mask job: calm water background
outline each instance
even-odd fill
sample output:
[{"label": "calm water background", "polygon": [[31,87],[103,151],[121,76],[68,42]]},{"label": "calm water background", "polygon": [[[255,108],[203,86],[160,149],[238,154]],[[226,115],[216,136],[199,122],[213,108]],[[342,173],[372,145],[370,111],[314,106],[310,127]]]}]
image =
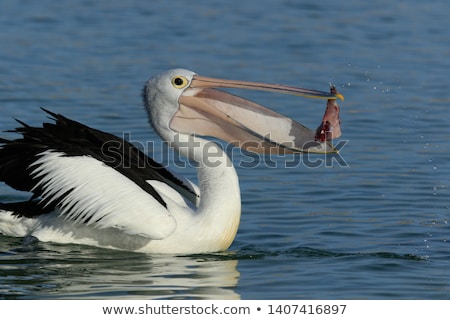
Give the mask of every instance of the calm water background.
[{"label": "calm water background", "polygon": [[[0,129],[4,130],[16,127],[15,117],[37,126],[47,117],[38,108],[44,107],[119,136],[128,131],[130,140],[145,142],[159,139],[148,125],[140,97],[141,86],[149,77],[172,67],[184,67],[208,76],[289,84],[325,90],[332,81],[345,96],[345,102],[341,102],[343,130],[341,154],[347,165],[332,159],[317,168],[308,167],[298,159],[276,159],[272,168],[263,159],[253,168],[237,168],[241,183],[243,209],[240,230],[232,247],[225,253],[179,257],[136,254],[81,246],[31,242],[0,235],[0,295],[7,299],[124,299],[147,298],[312,299],[444,299],[450,298],[450,126],[449,109],[450,33],[448,1],[278,1],[196,1],[31,1],[3,0],[0,4]],[[325,102],[272,94],[244,92],[246,97],[268,106],[312,128],[320,124]],[[16,193],[1,184],[0,201],[24,199],[25,195]],[[158,142],[152,155],[161,162],[164,151]],[[195,180],[194,169],[176,170]],[[288,161],[298,161],[294,168],[284,168]],[[237,152],[233,157],[237,166],[242,159]]]}]

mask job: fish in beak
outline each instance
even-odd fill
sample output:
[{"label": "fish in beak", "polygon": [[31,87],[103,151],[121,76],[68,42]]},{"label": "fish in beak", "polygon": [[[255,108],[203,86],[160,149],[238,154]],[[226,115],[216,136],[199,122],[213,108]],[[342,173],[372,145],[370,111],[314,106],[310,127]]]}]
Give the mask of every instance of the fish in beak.
[{"label": "fish in beak", "polygon": [[[178,100],[179,108],[172,118],[170,124],[170,128],[181,133],[215,137],[233,144],[247,151],[268,154],[280,154],[309,152],[314,153],[330,153],[337,152],[327,137],[317,139],[317,134],[301,124],[256,103],[217,89],[218,88],[235,88],[268,91],[301,96],[309,98],[318,98],[328,100],[328,104],[335,103],[337,99],[343,99],[342,95],[336,92],[325,92],[275,84],[217,79],[194,75],[189,85]],[[332,120],[336,131],[335,116],[330,113],[325,120]]]},{"label": "fish in beak", "polygon": [[[328,141],[335,139],[341,136],[341,129],[340,124],[341,124],[339,115],[340,109],[336,99],[328,99],[325,113],[323,117],[322,122],[316,130],[315,137],[316,140],[321,142]],[[331,85],[330,88],[330,93],[334,94],[338,94],[337,90],[335,86]]]}]

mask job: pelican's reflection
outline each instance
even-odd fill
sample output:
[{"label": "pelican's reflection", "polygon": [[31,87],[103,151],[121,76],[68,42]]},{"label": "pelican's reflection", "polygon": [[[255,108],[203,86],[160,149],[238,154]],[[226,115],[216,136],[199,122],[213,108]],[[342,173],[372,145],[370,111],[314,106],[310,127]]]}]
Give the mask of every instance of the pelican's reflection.
[{"label": "pelican's reflection", "polygon": [[206,260],[202,256],[190,257],[162,257],[154,258],[153,271],[149,277],[152,281],[152,287],[149,294],[155,290],[164,290],[165,292],[160,291],[159,297],[153,296],[155,298],[184,298],[207,299],[238,299],[241,297],[233,290],[237,285],[240,275],[237,269],[238,260],[221,259],[220,254],[217,259],[212,259],[210,255]]},{"label": "pelican's reflection", "polygon": [[[58,245],[57,251],[53,245],[40,243],[48,249],[28,252],[23,258],[30,262],[30,254],[34,263],[27,265],[27,278],[29,283],[25,284],[23,279],[19,278],[11,279],[11,286],[26,286],[27,290],[21,290],[21,296],[25,298],[70,299],[240,299],[239,295],[234,291],[237,286],[240,274],[237,269],[238,259],[230,253],[188,256],[151,255],[114,251],[84,247],[80,250],[64,252],[67,247]],[[46,270],[44,275],[42,269]]]}]

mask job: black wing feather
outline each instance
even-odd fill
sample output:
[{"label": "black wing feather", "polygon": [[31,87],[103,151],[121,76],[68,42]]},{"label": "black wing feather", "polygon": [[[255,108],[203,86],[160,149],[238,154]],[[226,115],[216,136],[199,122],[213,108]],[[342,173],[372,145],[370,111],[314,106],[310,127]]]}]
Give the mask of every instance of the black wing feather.
[{"label": "black wing feather", "polygon": [[[11,140],[0,138],[2,145],[0,149],[0,180],[17,190],[34,192],[32,199],[40,197],[42,190],[36,187],[39,181],[30,174],[33,170],[32,164],[39,158],[39,154],[45,151],[50,150],[63,153],[67,156],[90,156],[102,162],[126,176],[146,192],[150,194],[160,203],[166,207],[166,203],[156,191],[146,180],[157,180],[175,185],[194,195],[194,192],[160,164],[156,162],[130,143],[116,136],[87,126],[58,114],[42,109],[51,116],[54,123],[44,123],[42,127],[32,127],[17,119],[22,126],[11,131],[21,134],[22,138]],[[32,216],[31,209],[45,208],[41,205],[30,204],[28,200],[20,205],[1,204],[0,209],[12,208],[23,209],[19,215]],[[36,215],[49,212],[48,208],[54,208],[61,199],[57,199],[53,204],[46,203],[45,210],[37,210]]]}]

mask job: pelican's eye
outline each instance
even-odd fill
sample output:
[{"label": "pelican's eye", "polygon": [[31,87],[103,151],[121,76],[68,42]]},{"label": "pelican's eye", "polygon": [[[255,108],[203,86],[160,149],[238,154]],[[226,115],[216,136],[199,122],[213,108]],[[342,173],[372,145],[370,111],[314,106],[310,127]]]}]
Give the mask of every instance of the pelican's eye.
[{"label": "pelican's eye", "polygon": [[178,89],[181,89],[185,87],[189,84],[189,82],[187,78],[183,76],[174,76],[171,81],[173,86]]}]

